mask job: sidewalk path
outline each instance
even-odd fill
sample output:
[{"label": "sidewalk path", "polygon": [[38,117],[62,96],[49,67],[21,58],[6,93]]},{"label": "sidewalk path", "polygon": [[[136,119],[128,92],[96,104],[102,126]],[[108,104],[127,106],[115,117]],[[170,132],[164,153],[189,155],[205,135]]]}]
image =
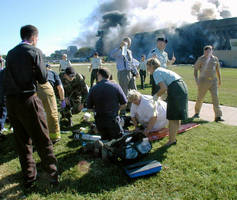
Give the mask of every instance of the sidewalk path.
[{"label": "sidewalk path", "polygon": [[[222,118],[226,121],[222,122],[223,123],[229,125],[237,126],[237,107],[221,106],[222,114],[223,114]],[[214,121],[214,113],[212,104],[203,103],[202,108],[200,114],[200,118],[204,120],[211,121],[211,122]],[[188,102],[189,117],[192,117],[194,114],[194,110],[195,102],[191,101]]]}]

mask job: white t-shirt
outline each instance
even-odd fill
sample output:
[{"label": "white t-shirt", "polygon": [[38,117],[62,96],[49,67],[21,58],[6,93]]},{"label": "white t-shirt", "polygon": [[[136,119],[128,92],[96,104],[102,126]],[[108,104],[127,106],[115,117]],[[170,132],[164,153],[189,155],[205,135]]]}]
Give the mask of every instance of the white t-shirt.
[{"label": "white t-shirt", "polygon": [[66,68],[71,67],[71,62],[68,60],[60,60],[60,66],[61,70],[65,70]]},{"label": "white t-shirt", "polygon": [[[146,128],[151,117],[155,116],[154,115],[155,110],[154,109],[153,97],[150,95],[142,95],[140,104],[138,105],[132,103],[130,113],[131,113],[131,117],[136,117],[136,118],[141,125]],[[168,121],[166,117],[167,103],[161,100],[158,100],[156,103],[157,120],[151,131],[157,131],[163,128],[167,125]]]},{"label": "white t-shirt", "polygon": [[93,69],[98,69],[101,65],[102,63],[100,58],[93,57],[91,60],[92,68]]}]

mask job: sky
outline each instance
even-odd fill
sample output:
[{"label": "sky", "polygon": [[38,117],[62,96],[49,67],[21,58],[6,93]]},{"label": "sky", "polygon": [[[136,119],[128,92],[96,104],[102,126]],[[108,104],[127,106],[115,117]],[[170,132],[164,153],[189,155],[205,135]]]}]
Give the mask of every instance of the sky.
[{"label": "sky", "polygon": [[8,51],[21,42],[20,33],[20,28],[25,25],[30,24],[36,26],[39,30],[39,40],[37,46],[39,48],[43,51],[44,54],[49,55],[56,50],[61,49],[66,49],[71,43],[79,34],[82,30],[82,24],[92,12],[98,5],[99,0],[0,0],[1,13],[0,32],[0,54],[6,55]]}]

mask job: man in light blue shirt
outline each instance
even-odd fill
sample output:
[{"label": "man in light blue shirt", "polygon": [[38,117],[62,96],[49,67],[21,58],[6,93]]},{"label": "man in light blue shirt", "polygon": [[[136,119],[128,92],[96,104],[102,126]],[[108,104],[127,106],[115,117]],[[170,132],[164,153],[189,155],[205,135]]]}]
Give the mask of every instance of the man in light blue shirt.
[{"label": "man in light blue shirt", "polygon": [[141,58],[141,60],[138,67],[140,70],[139,70],[141,82],[141,89],[144,89],[144,85],[146,77],[146,64],[145,55],[142,55]]},{"label": "man in light blue shirt", "polygon": [[[175,61],[176,59],[173,54],[173,56],[171,60],[168,59],[168,55],[166,51],[165,53],[166,44],[167,46],[168,41],[164,35],[159,35],[157,38],[157,48],[153,49],[148,55],[148,59],[152,57],[154,58],[158,58],[159,62],[160,60],[161,67],[166,68],[168,67],[166,66],[170,64],[172,65]],[[150,82],[152,85],[152,95],[154,95],[158,90],[157,86],[154,82],[153,76],[150,76]]]},{"label": "man in light blue shirt", "polygon": [[131,46],[131,40],[129,37],[125,37],[120,44],[120,47],[113,50],[112,51],[110,56],[115,59],[116,64],[117,68],[117,75],[119,83],[119,84],[121,87],[126,96],[127,96],[128,92],[128,89],[132,88],[132,77],[133,79],[131,72],[132,67],[132,63],[133,59],[131,50],[127,49]]}]

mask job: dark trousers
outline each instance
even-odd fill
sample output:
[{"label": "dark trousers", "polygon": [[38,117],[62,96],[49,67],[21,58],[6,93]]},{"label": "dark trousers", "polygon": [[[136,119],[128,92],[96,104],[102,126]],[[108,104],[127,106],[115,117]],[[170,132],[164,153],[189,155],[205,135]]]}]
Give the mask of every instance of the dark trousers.
[{"label": "dark trousers", "polygon": [[92,88],[94,81],[95,79],[97,83],[98,79],[97,81],[97,75],[98,69],[93,69],[91,73],[91,78],[90,83]]},{"label": "dark trousers", "polygon": [[141,89],[144,89],[144,85],[146,77],[146,70],[140,70],[139,73],[140,73],[141,85]]},{"label": "dark trousers", "polygon": [[116,117],[104,116],[95,116],[95,118],[96,126],[98,130],[101,135],[102,140],[109,140],[116,139],[122,136],[121,131],[118,120],[117,121]]},{"label": "dark trousers", "polygon": [[52,179],[57,178],[57,169],[56,165],[57,161],[55,156],[54,156],[52,143],[49,137],[49,135],[46,118],[45,117],[42,103],[38,97],[35,94],[31,95],[7,96],[7,107],[10,121],[13,126],[15,135],[16,143],[16,148],[19,155],[19,158],[25,182],[30,182],[36,179],[37,171],[35,162],[32,155],[32,140],[34,144],[39,155],[41,159],[43,168],[49,175]]}]

